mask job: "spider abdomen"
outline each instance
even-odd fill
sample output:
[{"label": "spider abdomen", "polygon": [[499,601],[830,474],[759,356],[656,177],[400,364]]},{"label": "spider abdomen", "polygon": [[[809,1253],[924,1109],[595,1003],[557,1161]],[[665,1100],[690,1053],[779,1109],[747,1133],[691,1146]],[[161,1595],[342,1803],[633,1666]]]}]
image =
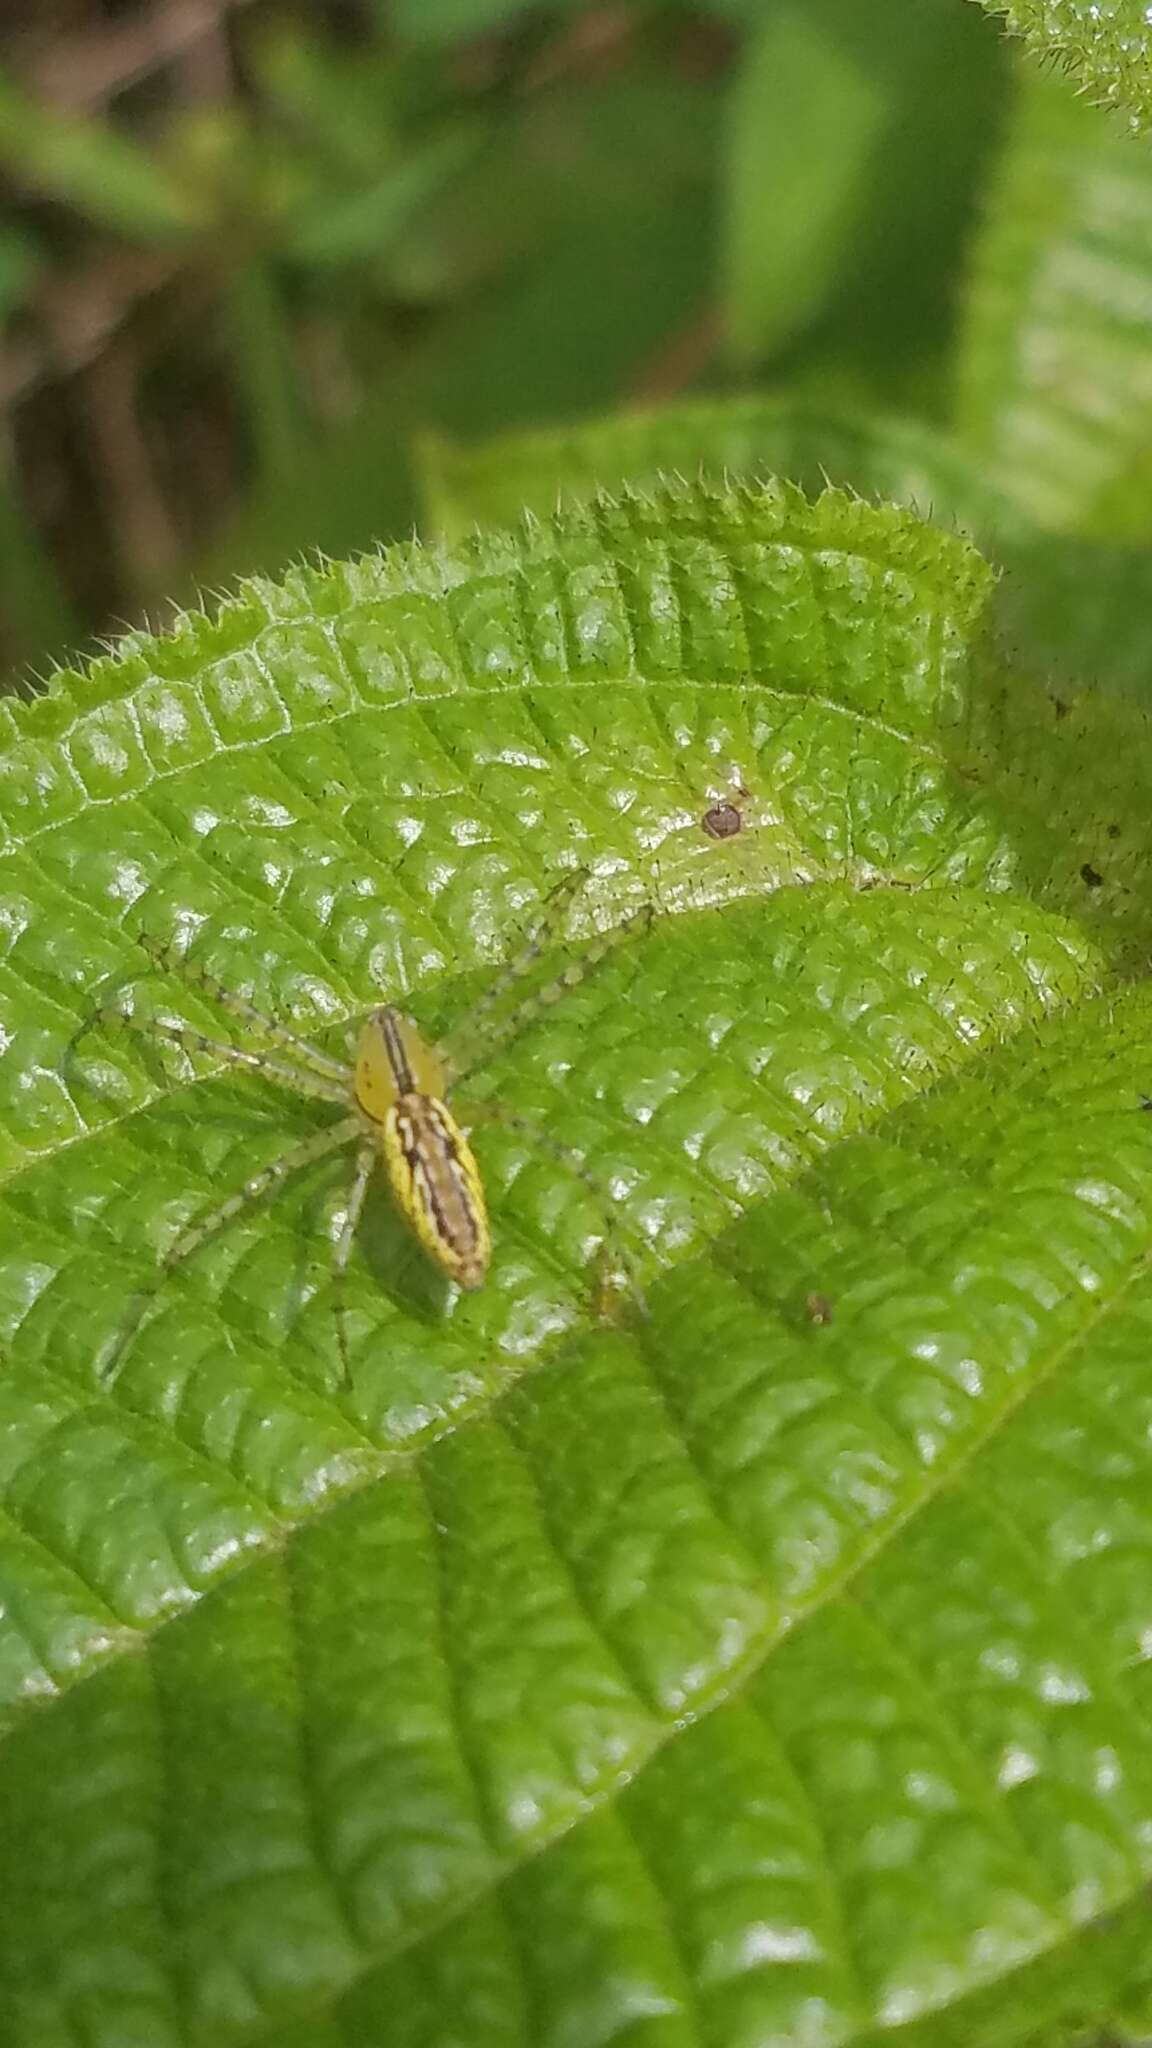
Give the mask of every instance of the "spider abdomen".
[{"label": "spider abdomen", "polygon": [[463,1289],[472,1290],[483,1284],[491,1256],[491,1236],[480,1173],[473,1151],[444,1101],[433,1095],[412,1091],[400,1094],[378,1126],[389,1181],[396,1200],[427,1254]]}]

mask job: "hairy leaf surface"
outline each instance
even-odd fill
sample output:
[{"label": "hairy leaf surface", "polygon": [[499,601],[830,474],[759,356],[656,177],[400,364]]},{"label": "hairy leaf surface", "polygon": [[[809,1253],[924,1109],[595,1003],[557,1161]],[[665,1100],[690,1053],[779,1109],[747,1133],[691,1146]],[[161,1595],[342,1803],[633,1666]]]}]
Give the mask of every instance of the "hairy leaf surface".
[{"label": "hairy leaf surface", "polygon": [[971,456],[936,428],[911,418],[855,414],[753,393],[678,403],[583,421],[577,425],[506,434],[470,443],[425,434],[419,446],[422,491],[428,518],[447,539],[461,539],[478,523],[514,521],[524,505],[543,516],[555,509],[557,499],[586,499],[618,484],[655,483],[663,473],[758,478],[786,474],[815,495],[827,481],[912,506],[943,525],[955,522],[970,531],[1011,531],[1023,524],[1010,496],[987,485]]},{"label": "hairy leaf surface", "polygon": [[[965,542],[835,493],[669,486],[439,553],[408,550],[259,585],[9,712],[0,776],[4,1060],[0,1576],[0,2045],[185,2044],[744,2044],[1021,2043],[1105,2016],[1139,1983],[1152,1855],[1152,1738],[1143,1697],[1152,1627],[1152,1120],[1140,1110],[1149,1072],[1148,724],[1127,704],[1046,694],[996,669],[983,640],[989,572]],[[351,1269],[352,1388],[342,1386],[328,1274],[331,1203],[344,1183],[326,1170],[238,1221],[174,1274],[106,1382],[95,1367],[181,1224],[330,1113],[247,1075],[168,1060],[113,1021],[68,1046],[96,1003],[213,1028],[204,992],[141,961],[143,931],[329,1041],[386,994],[435,1031],[455,1023],[573,864],[591,874],[541,975],[645,902],[655,916],[476,1078],[474,1094],[536,1120],[613,1193],[649,1306],[600,1301],[598,1202],[519,1127],[477,1124],[498,1246],[489,1286],[453,1299],[378,1200]],[[716,840],[700,820],[736,795],[744,829]]]},{"label": "hairy leaf surface", "polygon": [[1152,90],[1149,83],[1152,42],[1146,7],[1139,0],[1059,0],[1056,6],[1049,0],[980,0],[991,13],[1003,17],[1008,27],[1021,37],[1034,54],[1046,60],[1057,59],[1078,89],[1101,105],[1122,109],[1133,131],[1145,132],[1152,117]]}]

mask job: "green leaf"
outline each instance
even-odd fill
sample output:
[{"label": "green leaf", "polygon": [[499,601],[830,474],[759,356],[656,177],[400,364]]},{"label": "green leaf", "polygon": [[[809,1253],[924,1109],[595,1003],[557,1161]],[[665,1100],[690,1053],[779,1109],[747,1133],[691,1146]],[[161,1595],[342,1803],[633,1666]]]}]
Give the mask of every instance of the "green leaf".
[{"label": "green leaf", "polygon": [[411,223],[422,207],[465,167],[477,151],[484,132],[478,125],[462,124],[432,138],[395,163],[379,180],[359,191],[331,193],[310,203],[293,224],[286,241],[286,255],[302,264],[322,268],[386,255],[394,238]]},{"label": "green leaf", "polygon": [[863,9],[853,0],[807,0],[771,8],[748,49],[734,95],[729,139],[725,258],[728,324],[733,353],[743,363],[766,359],[809,330],[802,374],[810,389],[822,374],[864,383],[887,402],[923,401],[944,386],[944,350],[950,347],[955,282],[999,119],[1005,72],[1002,44],[974,11],[928,0],[873,0]]},{"label": "green leaf", "polygon": [[187,236],[199,223],[202,209],[147,152],[110,127],[73,115],[60,114],[24,93],[14,81],[0,73],[0,159],[19,179],[72,206],[119,234],[149,239]]},{"label": "green leaf", "polygon": [[1088,93],[1097,103],[1123,110],[1134,133],[1146,130],[1152,115],[1152,39],[1145,0],[1062,0],[1058,9],[1048,0],[980,0],[990,13],[1003,17],[1010,28],[1042,59],[1057,58],[1079,91]]},{"label": "green leaf", "polygon": [[451,541],[488,522],[512,522],[525,507],[543,516],[558,503],[594,499],[599,489],[629,480],[654,483],[663,472],[753,480],[768,473],[786,474],[814,494],[826,482],[911,506],[925,516],[959,527],[977,540],[1005,572],[992,598],[995,626],[1019,660],[1063,687],[1086,678],[1131,692],[1146,693],[1152,655],[1147,551],[1037,531],[1008,494],[991,486],[970,454],[944,432],[916,419],[817,408],[796,401],[749,394],[680,404],[468,443],[425,432],[415,448],[426,525]]},{"label": "green leaf", "polygon": [[[545,95],[529,96],[515,119],[498,128],[470,178],[449,186],[431,222],[422,215],[418,234],[390,256],[389,273],[415,296],[447,301],[446,310],[399,381],[413,417],[437,420],[450,429],[473,432],[556,416],[567,417],[614,403],[620,392],[651,378],[672,337],[690,336],[712,317],[715,217],[715,163],[721,98],[712,76],[673,78],[657,64],[641,59],[612,66],[605,77],[563,79]],[[490,289],[460,296],[460,279],[486,275]]]},{"label": "green leaf", "polygon": [[[410,549],[247,586],[212,620],[192,615],[7,714],[1,773],[4,1042],[0,1598],[0,2044],[382,2044],[883,2042],[1012,2048],[1135,2008],[1146,1971],[1152,1745],[1144,1696],[1152,1610],[1152,1121],[1139,1108],[1149,1071],[1148,721],[1123,702],[1050,697],[994,666],[983,637],[990,574],[966,542],[835,492],[666,485],[441,553]],[[556,877],[582,863],[592,876],[541,975],[573,962],[580,933],[650,901],[657,914],[479,1076],[476,1090],[541,1123],[615,1193],[649,1306],[593,1318],[599,1204],[519,1129],[478,1127],[498,1247],[489,1286],[453,1301],[378,1202],[350,1270],[353,1386],[340,1384],[321,1177],[240,1218],[176,1271],[106,1384],[94,1365],[181,1224],[328,1114],[235,1070],[167,1074],[127,1028],[68,1040],[99,1000],[213,1027],[204,990],[143,973],[134,933],[177,937],[206,969],[312,1031],[397,997],[437,1032],[485,987]],[[716,841],[700,816],[740,782],[743,831]]]},{"label": "green leaf", "polygon": [[1039,78],[1026,81],[989,203],[987,223],[975,253],[958,373],[958,427],[976,458],[1034,521],[1129,540],[1148,534],[1148,476],[1152,456],[1152,364],[1147,341],[1152,282],[1152,153],[1079,101],[1063,81]]},{"label": "green leaf", "polygon": [[561,501],[578,502],[628,480],[654,483],[667,474],[754,478],[779,472],[816,493],[827,482],[910,506],[940,521],[1001,538],[1025,530],[1012,500],[988,485],[974,461],[946,434],[919,420],[833,410],[750,392],[714,399],[683,399],[680,404],[470,442],[424,432],[415,447],[426,521],[451,542],[485,522],[511,522],[525,509],[544,514]]},{"label": "green leaf", "polygon": [[514,521],[524,508],[546,515],[560,500],[582,500],[628,480],[652,483],[668,472],[754,478],[775,473],[786,475],[816,493],[826,481],[913,506],[942,523],[954,522],[973,532],[1015,533],[1022,523],[1010,497],[987,486],[972,458],[939,430],[915,419],[857,414],[751,393],[611,415],[569,426],[506,434],[469,444],[426,432],[417,444],[421,488],[429,523],[448,539],[461,538],[477,524]]},{"label": "green leaf", "polygon": [[404,133],[404,67],[384,40],[350,49],[288,17],[270,17],[246,42],[246,58],[257,84],[260,103],[299,150],[302,142],[312,162],[360,180],[389,168]]},{"label": "green leaf", "polygon": [[775,11],[748,51],[736,91],[731,128],[730,203],[727,243],[727,305],[730,336],[736,358],[746,363],[769,356],[797,331],[820,305],[840,264],[856,218],[861,179],[883,127],[885,104],[877,80],[839,42],[820,17],[788,5]]},{"label": "green leaf", "polygon": [[864,10],[853,0],[801,0],[773,7],[745,53],[733,99],[729,138],[725,270],[727,324],[733,355],[745,365],[773,356],[840,296],[850,302],[854,325],[866,329],[891,314],[884,352],[906,353],[910,305],[919,329],[935,308],[917,294],[918,279],[954,241],[955,186],[966,184],[973,129],[982,128],[987,54],[959,10],[898,0],[872,0]]},{"label": "green leaf", "polygon": [[1071,536],[1025,537],[1002,551],[1005,573],[996,593],[996,617],[1011,647],[1027,647],[1031,662],[1047,676],[1051,687],[1075,686],[1084,676],[1147,701],[1152,664],[1152,561],[1147,548],[1113,547]]}]

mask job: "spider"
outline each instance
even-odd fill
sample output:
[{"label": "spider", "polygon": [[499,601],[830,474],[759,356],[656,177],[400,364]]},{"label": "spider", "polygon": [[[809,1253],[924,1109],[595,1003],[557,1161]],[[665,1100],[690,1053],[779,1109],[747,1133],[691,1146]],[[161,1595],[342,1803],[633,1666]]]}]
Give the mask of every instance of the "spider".
[{"label": "spider", "polygon": [[[394,1004],[374,1006],[354,1036],[351,1062],[332,1056],[222,983],[145,935],[138,940],[154,965],[191,979],[216,1005],[262,1035],[276,1052],[252,1051],[168,1020],[151,1019],[142,1025],[105,1005],[83,1025],[72,1045],[94,1024],[114,1015],[183,1049],[260,1073],[273,1082],[347,1111],[274,1159],[184,1228],[169,1246],[99,1372],[110,1379],[136,1334],[148,1305],[173,1271],[245,1209],[306,1168],[343,1149],[355,1149],[346,1209],[333,1252],[335,1317],[344,1383],[351,1381],[342,1284],[373,1172],[382,1165],[395,1203],[430,1260],[465,1292],[483,1285],[493,1248],[483,1184],[475,1154],[447,1102],[449,1090],[589,974],[632,930],[650,925],[654,907],[648,902],[591,942],[581,955],[503,1016],[495,1014],[501,999],[534,964],[587,874],[577,869],[552,889],[536,928],[447,1039],[432,1045]],[[525,1131],[570,1169],[605,1206],[603,1193],[581,1160],[528,1120],[487,1105],[479,1113]],[[643,1307],[643,1299],[622,1246],[615,1253],[629,1290]]]}]

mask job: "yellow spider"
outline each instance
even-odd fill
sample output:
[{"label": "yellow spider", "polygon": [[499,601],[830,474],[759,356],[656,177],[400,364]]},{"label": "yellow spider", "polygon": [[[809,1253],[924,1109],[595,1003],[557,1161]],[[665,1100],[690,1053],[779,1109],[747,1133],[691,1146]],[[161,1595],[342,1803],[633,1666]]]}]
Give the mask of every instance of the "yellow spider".
[{"label": "yellow spider", "polygon": [[[491,1258],[491,1234],[481,1174],[471,1146],[447,1103],[448,1090],[580,981],[633,929],[652,920],[649,903],[593,942],[557,976],[493,1022],[488,1014],[537,957],[586,875],[578,870],[555,886],[536,931],[446,1042],[433,1047],[393,1004],[374,1007],[360,1027],[351,1063],[328,1054],[209,975],[145,938],[140,941],[156,965],[187,975],[220,1007],[261,1033],[278,1053],[253,1052],[172,1022],[151,1019],[142,1024],[104,1006],[77,1036],[113,1014],[184,1049],[254,1070],[299,1093],[341,1106],[350,1113],[282,1153],[178,1234],[161,1259],[159,1271],[103,1365],[103,1377],[112,1374],[140,1325],[145,1308],[168,1274],[247,1207],[306,1167],[341,1149],[356,1147],[348,1201],[333,1257],[338,1338],[345,1379],[350,1378],[341,1286],[373,1171],[382,1164],[394,1199],[428,1257],[465,1291],[482,1286]],[[528,1131],[603,1199],[582,1162],[527,1120],[486,1107],[483,1113]],[[634,1295],[639,1293],[626,1258],[618,1257]]]}]

